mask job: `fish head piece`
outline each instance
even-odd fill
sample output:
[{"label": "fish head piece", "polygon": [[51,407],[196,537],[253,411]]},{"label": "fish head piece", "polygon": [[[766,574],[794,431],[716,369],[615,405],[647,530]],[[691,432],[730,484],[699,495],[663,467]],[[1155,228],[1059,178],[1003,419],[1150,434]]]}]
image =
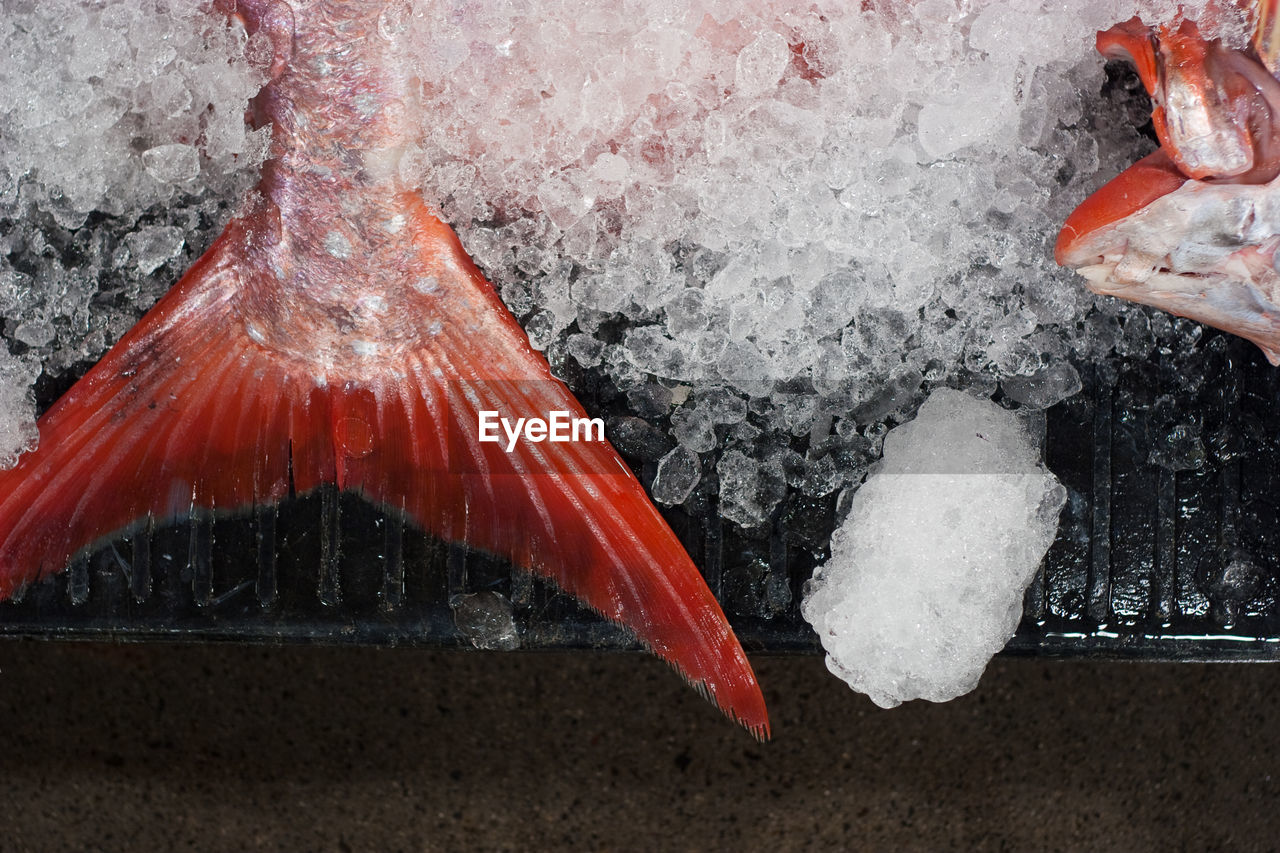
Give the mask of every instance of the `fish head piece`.
[{"label": "fish head piece", "polygon": [[1280,276],[1276,270],[1276,250],[1280,243],[1280,179],[1266,184],[1234,184],[1192,180],[1183,175],[1164,151],[1158,151],[1132,166],[1075,210],[1067,220],[1058,239],[1056,258],[1060,264],[1077,270],[1092,291],[1146,304],[1231,332],[1257,343],[1273,364],[1280,364]]},{"label": "fish head piece", "polygon": [[[1280,84],[1268,69],[1269,58],[1256,44],[1237,49],[1203,37],[1194,21],[1150,28],[1135,18],[1098,35],[1098,49],[1105,57],[1131,59],[1153,102],[1153,124],[1162,146],[1102,187],[1067,218],[1057,241],[1055,260],[1083,275],[1090,290],[1147,304],[1212,325],[1256,342],[1273,364],[1280,364],[1280,279],[1275,264],[1280,231]],[[1267,0],[1260,13],[1267,24],[1277,3]]]}]

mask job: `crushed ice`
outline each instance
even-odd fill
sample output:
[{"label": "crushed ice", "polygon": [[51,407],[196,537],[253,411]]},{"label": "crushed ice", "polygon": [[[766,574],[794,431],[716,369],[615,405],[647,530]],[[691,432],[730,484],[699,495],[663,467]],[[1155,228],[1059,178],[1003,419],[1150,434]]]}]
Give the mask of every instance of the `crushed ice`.
[{"label": "crushed ice", "polygon": [[832,537],[831,556],[807,585],[801,610],[826,648],[828,669],[884,708],[912,699],[946,701],[974,689],[988,661],[1012,636],[1021,617],[1023,596],[1055,534],[1067,492],[1039,461],[1038,447],[1016,414],[956,390],[940,389],[923,404],[916,419],[890,431],[885,437],[883,462],[854,495],[848,518]]},{"label": "crushed ice", "polygon": [[[768,528],[786,495],[830,496],[858,486],[886,428],[910,416],[929,390],[950,384],[1046,408],[1079,389],[1075,365],[1110,354],[1140,356],[1185,328],[1088,293],[1050,258],[1055,228],[1072,206],[1151,145],[1134,131],[1127,104],[1098,95],[1103,76],[1092,33],[1135,14],[1168,20],[1177,3],[1104,0],[1068,4],[1034,0],[879,0],[875,3],[682,0],[582,4],[539,0],[525,4],[415,2],[403,17],[423,92],[423,134],[400,168],[436,201],[554,367],[566,373],[572,362],[605,374],[639,413],[666,430],[657,486],[662,500],[694,499],[712,479],[721,483],[721,514],[749,530]],[[0,22],[0,300],[8,351],[54,375],[98,357],[207,245],[254,176],[268,140],[241,120],[270,50],[192,5],[150,0],[14,2]]]},{"label": "crushed ice", "polygon": [[[664,504],[687,493],[694,454],[719,476],[721,515],[748,529],[766,530],[790,487],[821,495],[858,486],[864,470],[842,462],[914,411],[928,390],[946,385],[1005,395],[1026,408],[1047,408],[1080,390],[1079,364],[1115,353],[1141,356],[1155,345],[1144,310],[1093,296],[1052,261],[1052,245],[1060,221],[1086,195],[1149,149],[1125,103],[1098,95],[1104,78],[1093,33],[1140,12],[1150,20],[1172,20],[1177,3],[1110,0],[1082,3],[980,0],[857,3],[625,2],[582,11],[581,4],[545,0],[526,6],[421,6],[413,19],[419,76],[429,81],[420,150],[404,166],[435,198],[555,369],[572,362],[606,373],[632,402],[676,391],[659,410],[683,451],[669,456],[654,485]],[[1239,43],[1245,22],[1225,21],[1220,34]]]},{"label": "crushed ice", "polygon": [[84,3],[77,0],[6,0],[0,22],[0,309],[4,319],[0,363],[10,354],[36,369],[0,369],[0,463],[13,461],[13,449],[34,446],[34,408],[29,401],[34,380],[42,371],[55,375],[99,358],[143,313],[211,241],[256,175],[269,144],[268,132],[247,129],[244,119],[248,101],[262,86],[263,72],[245,58],[253,52],[244,32],[192,4],[147,0]]}]

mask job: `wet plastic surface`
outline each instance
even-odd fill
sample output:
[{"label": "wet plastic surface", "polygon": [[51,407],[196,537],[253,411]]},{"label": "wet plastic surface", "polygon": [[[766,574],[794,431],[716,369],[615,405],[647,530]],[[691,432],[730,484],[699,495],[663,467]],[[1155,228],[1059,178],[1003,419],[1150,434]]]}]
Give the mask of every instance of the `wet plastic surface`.
[{"label": "wet plastic surface", "polygon": [[[1082,393],[1046,413],[1046,462],[1070,491],[1057,539],[1027,597],[1024,620],[1005,653],[1065,656],[1113,656],[1180,660],[1280,658],[1280,617],[1276,605],[1280,468],[1277,399],[1280,376],[1249,343],[1208,331],[1196,345],[1144,359],[1086,366]],[[20,600],[0,604],[0,634],[40,637],[343,643],[502,648],[634,648],[628,633],[603,621],[543,582],[486,556],[435,540],[352,495],[325,491],[237,516],[143,529],[75,562],[70,569],[27,590]],[[767,530],[744,531],[715,513],[713,482],[704,482],[684,506],[664,513],[704,573],[748,650],[818,652],[817,639],[799,614],[799,596],[835,525],[837,497],[810,499],[792,493]],[[634,437],[617,442],[646,485],[652,481],[659,450]],[[617,398],[585,379],[574,383],[593,413],[623,415]]]}]

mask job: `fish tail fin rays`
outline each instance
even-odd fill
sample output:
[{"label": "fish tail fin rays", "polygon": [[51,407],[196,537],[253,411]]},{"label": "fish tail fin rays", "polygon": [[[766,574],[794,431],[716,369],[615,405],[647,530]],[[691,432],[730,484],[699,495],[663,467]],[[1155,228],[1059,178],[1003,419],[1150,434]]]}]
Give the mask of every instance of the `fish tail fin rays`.
[{"label": "fish tail fin rays", "polygon": [[482,410],[505,418],[590,420],[570,391],[551,372],[449,229],[414,194],[404,193],[406,236],[420,272],[415,285],[392,290],[395,300],[420,300],[420,304],[394,307],[442,317],[366,364],[313,361],[272,345],[282,333],[257,329],[244,312],[245,289],[268,287],[271,273],[250,251],[254,215],[236,221],[149,314],[40,419],[40,445],[0,476],[0,600],[62,568],[80,551],[135,524],[183,516],[195,510],[238,510],[332,483],[402,512],[434,535],[492,553],[549,579],[607,618],[624,626],[758,738],[770,732],[764,701],[747,658],[705,582],[634,476],[601,435],[556,442],[526,431],[527,440],[480,441],[479,420]]},{"label": "fish tail fin rays", "polygon": [[[763,698],[746,656],[696,566],[628,468],[566,386],[555,377],[451,231],[412,196],[406,198],[424,270],[449,292],[467,294],[450,308],[451,321],[436,329],[428,345],[411,352],[401,365],[407,381],[386,382],[345,396],[335,420],[354,432],[357,453],[343,455],[340,486],[364,493],[372,501],[399,508],[436,535],[497,554],[550,580],[611,621],[629,628],[643,643],[758,738],[768,737],[769,725]],[[521,418],[540,418],[570,440],[557,441],[532,429],[513,441],[509,425]],[[481,441],[481,413],[489,413],[488,440]],[[365,454],[365,434],[377,435],[376,446]]]},{"label": "fish tail fin rays", "polygon": [[64,568],[73,555],[105,537],[148,519],[168,520],[201,508],[234,508],[277,499],[287,494],[289,482],[289,435],[300,414],[292,403],[300,389],[281,390],[268,384],[289,381],[245,334],[232,334],[236,317],[224,280],[231,268],[227,254],[238,227],[234,221],[218,241],[127,335],[39,420],[39,447],[21,457],[16,467],[0,473],[0,601],[9,598],[25,585]]},{"label": "fish tail fin rays", "polygon": [[[769,727],[762,695],[744,653],[699,571],[627,468],[604,443],[566,442],[561,444],[517,442],[508,453],[508,439],[480,444],[475,440],[479,411],[492,410],[514,418],[521,412],[581,411],[563,386],[553,380],[519,381],[435,381],[424,364],[409,368],[423,394],[407,392],[409,385],[345,397],[341,418],[362,436],[368,423],[378,438],[376,450],[340,461],[342,486],[378,503],[398,508],[436,535],[505,557],[549,580],[609,620],[629,628],[649,648],[758,738],[768,737]],[[454,367],[485,354],[479,348],[450,356]],[[413,474],[426,468],[435,472],[427,485]]]}]

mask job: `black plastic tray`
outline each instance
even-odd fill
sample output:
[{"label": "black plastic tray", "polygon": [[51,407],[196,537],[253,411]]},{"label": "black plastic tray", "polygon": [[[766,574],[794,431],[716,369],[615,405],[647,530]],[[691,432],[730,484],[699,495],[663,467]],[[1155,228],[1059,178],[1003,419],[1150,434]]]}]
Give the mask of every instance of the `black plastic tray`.
[{"label": "black plastic tray", "polygon": [[[1046,413],[1046,462],[1070,491],[1057,538],[1027,596],[1024,620],[1006,652],[1018,654],[1131,657],[1176,660],[1274,659],[1280,656],[1280,618],[1275,599],[1280,485],[1277,397],[1280,376],[1250,344],[1210,331],[1196,345],[1139,359],[1083,366],[1084,391]],[[494,637],[466,626],[478,613],[510,614],[517,634],[495,644],[528,648],[635,648],[629,633],[604,622],[541,581],[486,556],[436,540],[352,496],[325,491],[230,518],[201,518],[125,537],[28,590],[21,600],[0,604],[0,634],[32,637],[345,643],[469,647],[494,644]],[[798,613],[802,585],[822,557],[837,515],[837,495],[814,501],[792,493],[768,530],[744,532],[715,512],[714,467],[687,506],[665,514],[703,571],[748,650],[817,652],[817,639]],[[626,410],[595,376],[575,381],[590,410],[614,416]],[[651,455],[628,457],[647,486],[656,467]]]}]

